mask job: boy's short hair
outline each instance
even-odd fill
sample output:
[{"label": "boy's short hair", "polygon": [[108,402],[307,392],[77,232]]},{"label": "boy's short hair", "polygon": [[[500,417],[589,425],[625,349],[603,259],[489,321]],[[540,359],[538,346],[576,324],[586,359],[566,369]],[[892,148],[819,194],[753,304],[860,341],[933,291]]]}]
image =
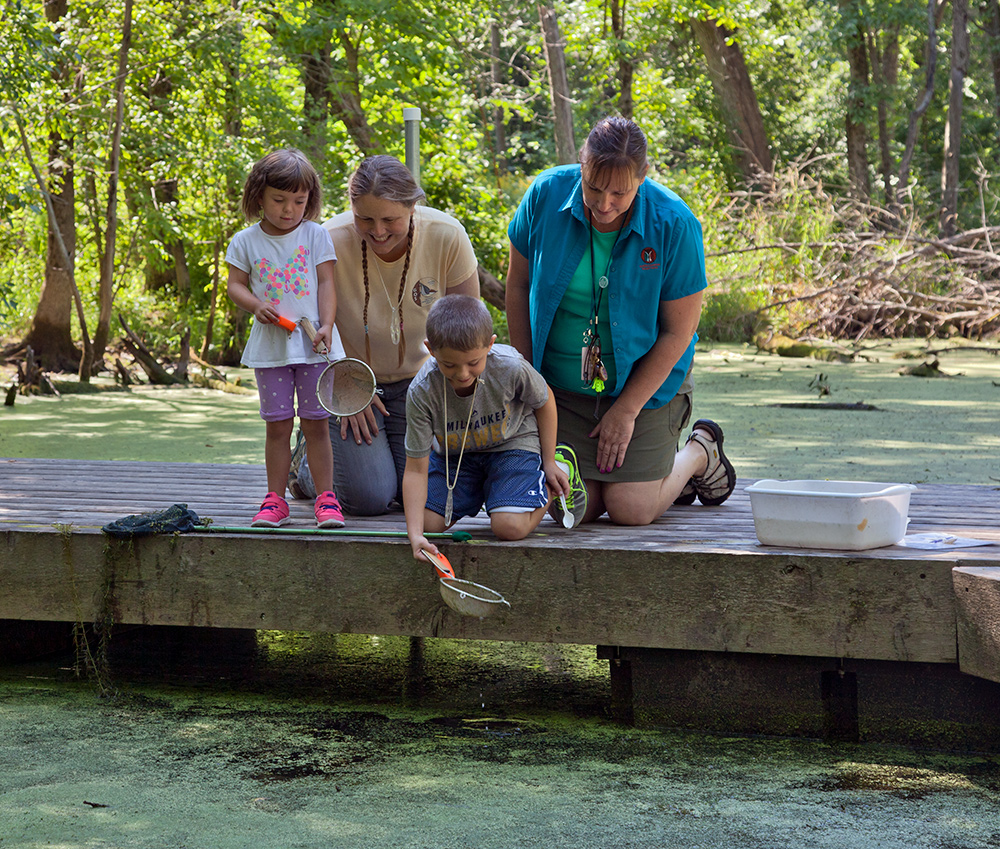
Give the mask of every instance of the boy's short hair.
[{"label": "boy's short hair", "polygon": [[491,344],[494,333],[492,316],[483,301],[479,298],[467,295],[456,294],[446,296],[436,301],[429,310],[426,321],[426,334],[428,343],[431,349],[447,348],[464,352],[486,347]]}]

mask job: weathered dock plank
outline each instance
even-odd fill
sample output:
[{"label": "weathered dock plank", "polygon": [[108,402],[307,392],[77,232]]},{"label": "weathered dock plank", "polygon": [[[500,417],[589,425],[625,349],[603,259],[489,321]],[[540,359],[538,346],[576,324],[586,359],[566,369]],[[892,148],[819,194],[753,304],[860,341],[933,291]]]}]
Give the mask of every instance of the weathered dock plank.
[{"label": "weathered dock plank", "polygon": [[957,639],[959,667],[964,672],[996,682],[1000,682],[1000,565],[986,566],[957,566],[953,571],[957,616]]},{"label": "weathered dock plank", "polygon": [[432,570],[411,558],[406,540],[328,539],[202,534],[144,538],[125,545],[96,534],[7,532],[0,599],[0,618],[97,622],[109,607],[118,623],[296,630],[619,645],[712,651],[853,657],[935,662],[955,662],[955,621],[950,564],[927,561],[888,562],[888,568],[872,570],[869,562],[854,558],[804,558],[794,555],[679,554],[671,551],[604,551],[591,549],[498,547],[476,542],[444,545],[458,574],[504,593],[513,609],[485,621],[460,617],[443,605]]}]

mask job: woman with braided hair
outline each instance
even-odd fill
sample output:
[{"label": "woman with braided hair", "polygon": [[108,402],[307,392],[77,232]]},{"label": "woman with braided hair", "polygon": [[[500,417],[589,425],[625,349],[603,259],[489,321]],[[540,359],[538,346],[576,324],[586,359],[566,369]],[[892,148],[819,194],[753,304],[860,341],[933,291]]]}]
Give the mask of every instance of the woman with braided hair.
[{"label": "woman with braided hair", "polygon": [[[426,315],[432,303],[446,294],[480,295],[475,252],[462,225],[450,215],[418,203],[425,197],[407,167],[393,156],[381,155],[365,158],[348,180],[349,209],[324,223],[336,249],[335,279],[338,297],[337,326],[347,355],[369,363],[377,379],[378,391],[370,406],[355,416],[329,420],[334,459],[334,486],[345,512],[355,515],[377,515],[386,512],[394,500],[401,504],[402,477],[405,466],[406,393],[412,379],[430,354],[424,346]],[[310,498],[314,488],[305,456],[293,466],[288,487],[296,497]],[[302,456],[303,443],[295,453]]]}]

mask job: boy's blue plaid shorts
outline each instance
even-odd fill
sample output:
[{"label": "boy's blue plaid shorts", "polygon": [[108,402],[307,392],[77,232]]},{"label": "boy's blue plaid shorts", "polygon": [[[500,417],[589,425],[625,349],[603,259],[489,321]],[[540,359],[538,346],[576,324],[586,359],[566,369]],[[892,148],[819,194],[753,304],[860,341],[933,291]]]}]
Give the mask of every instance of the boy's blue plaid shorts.
[{"label": "boy's blue plaid shorts", "polygon": [[[504,451],[464,453],[453,497],[453,521],[478,514],[485,503],[487,513],[511,508],[513,512],[530,512],[548,503],[548,492],[539,454],[521,449],[512,449]],[[443,455],[432,452],[429,460],[427,509],[443,516],[446,508],[447,490]],[[451,455],[449,459],[449,475],[454,479],[458,455]]]}]

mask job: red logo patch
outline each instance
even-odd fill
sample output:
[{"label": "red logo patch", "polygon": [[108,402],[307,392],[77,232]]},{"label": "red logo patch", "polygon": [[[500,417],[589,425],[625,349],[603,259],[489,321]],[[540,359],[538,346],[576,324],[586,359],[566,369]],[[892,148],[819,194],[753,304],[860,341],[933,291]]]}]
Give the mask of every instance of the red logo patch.
[{"label": "red logo patch", "polygon": [[650,265],[655,263],[657,255],[655,249],[648,247],[641,250],[641,260],[643,264]]}]

